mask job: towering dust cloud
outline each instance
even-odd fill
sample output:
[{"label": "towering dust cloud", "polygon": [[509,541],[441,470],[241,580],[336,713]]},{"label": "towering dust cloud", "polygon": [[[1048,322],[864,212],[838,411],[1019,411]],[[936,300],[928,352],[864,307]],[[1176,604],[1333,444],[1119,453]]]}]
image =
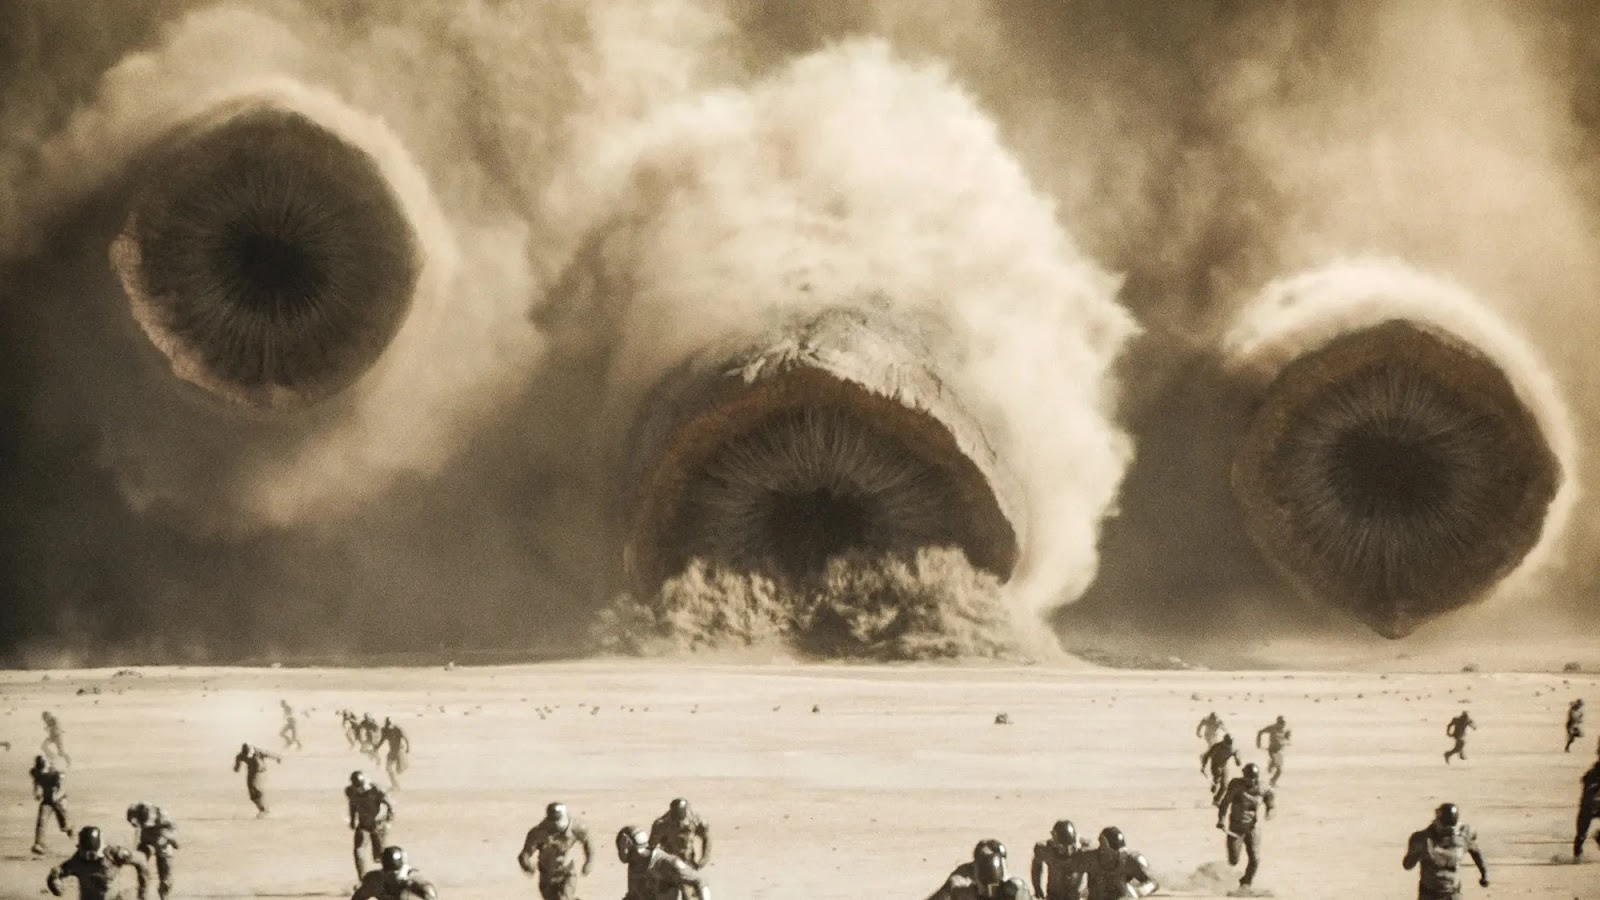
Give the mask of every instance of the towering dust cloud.
[{"label": "towering dust cloud", "polygon": [[1277,282],[1245,313],[1230,338],[1231,364],[1259,389],[1259,403],[1232,465],[1232,482],[1252,537],[1275,565],[1308,596],[1346,609],[1388,638],[1404,637],[1428,620],[1484,597],[1530,560],[1535,568],[1562,536],[1571,492],[1557,500],[1574,463],[1565,409],[1549,375],[1519,341],[1467,294],[1397,264],[1353,262]]},{"label": "towering dust cloud", "polygon": [[[1595,388],[1586,302],[1600,287],[1592,122],[1570,128],[1568,104],[1594,95],[1593,29],[1573,28],[1572,4],[1130,4],[1107,0],[798,0],[780,5],[731,0],[342,3],[289,0],[25,2],[0,5],[0,446],[0,597],[0,660],[222,660],[295,648],[325,654],[487,647],[572,652],[599,614],[610,635],[690,644],[784,641],[813,653],[900,657],[1003,653],[1053,613],[1059,634],[1118,637],[1177,656],[1249,635],[1398,633],[1482,597],[1564,602],[1586,624],[1594,531],[1572,508],[1595,453],[1574,436],[1596,426],[1580,391]],[[1399,264],[1317,265],[1372,252],[1393,254],[1464,289]],[[1547,365],[1557,372],[1581,421],[1569,425]],[[1317,602],[1286,603],[1286,581]]]},{"label": "towering dust cloud", "polygon": [[[1133,326],[1112,301],[1116,281],[1081,256],[996,138],[992,125],[937,68],[904,64],[878,42],[856,42],[811,54],[754,87],[669,111],[645,127],[619,177],[618,201],[626,212],[604,220],[593,283],[624,287],[624,338],[613,370],[615,455],[627,473],[619,515],[633,587],[648,596],[696,563],[778,582],[778,594],[807,609],[848,566],[893,566],[930,551],[953,550],[993,584],[1000,627],[1029,621],[1045,605],[1078,592],[1093,577],[1097,526],[1113,497],[1128,450],[1110,421],[1107,368]],[[916,569],[965,586],[974,577],[942,564]]]},{"label": "towering dust cloud", "polygon": [[417,240],[388,181],[370,157],[303,114],[263,103],[239,103],[202,121],[188,124],[141,167],[143,186],[111,255],[140,327],[171,360],[176,374],[232,401],[267,410],[315,402],[348,386],[377,360],[405,319],[419,273]]}]

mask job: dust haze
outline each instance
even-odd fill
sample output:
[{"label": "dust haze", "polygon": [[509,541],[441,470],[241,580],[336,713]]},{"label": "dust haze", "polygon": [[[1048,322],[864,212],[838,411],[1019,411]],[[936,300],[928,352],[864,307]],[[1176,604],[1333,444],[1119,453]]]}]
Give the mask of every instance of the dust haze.
[{"label": "dust haze", "polygon": [[[1538,635],[1594,624],[1595,534],[1585,515],[1599,283],[1600,18],[1581,3],[1156,4],[1017,2],[870,3],[655,0],[634,4],[171,2],[53,4],[31,0],[0,14],[0,571],[0,660],[17,665],[337,658],[476,649],[559,655],[605,647],[783,640],[821,656],[993,655],[1125,643],[1197,658],[1281,638],[1372,646],[1373,635],[1328,578],[1306,576],[1296,551],[1262,546],[1233,480],[1242,440],[1290,360],[1394,318],[1438,328],[1493,363],[1531,423],[1530,454],[1551,459],[1548,499],[1527,522],[1527,552],[1489,562],[1406,642],[1447,641],[1478,633]],[[393,301],[393,331],[339,331],[338,305],[300,315],[302,345],[267,327],[207,339],[182,299],[145,298],[112,251],[159,191],[174,143],[241,107],[300,115],[383,178],[388,195],[314,196],[289,175],[219,192],[201,213],[255,222],[353,308],[382,293],[339,276],[336,209],[388,209],[416,251],[408,295]],[[254,284],[198,286],[195,293],[263,304]],[[291,346],[314,347],[320,369],[297,368]],[[792,541],[788,522],[829,524]],[[759,617],[729,626],[728,603]]]}]

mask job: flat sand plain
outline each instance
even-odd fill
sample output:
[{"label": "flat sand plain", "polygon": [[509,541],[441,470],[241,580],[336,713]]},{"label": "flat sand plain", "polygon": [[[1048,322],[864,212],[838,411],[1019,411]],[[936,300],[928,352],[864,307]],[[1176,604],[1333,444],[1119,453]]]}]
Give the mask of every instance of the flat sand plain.
[{"label": "flat sand plain", "polygon": [[[1444,800],[1459,802],[1491,862],[1491,888],[1469,887],[1468,897],[1600,898],[1600,849],[1582,866],[1569,859],[1579,775],[1595,757],[1600,715],[1572,754],[1562,753],[1564,709],[1578,695],[1600,706],[1595,675],[1121,671],[1078,666],[993,667],[714,665],[598,661],[581,663],[454,669],[142,669],[0,672],[0,812],[0,897],[39,897],[48,865],[69,855],[68,841],[54,833],[46,861],[28,855],[34,812],[26,772],[42,738],[41,710],[58,714],[72,758],[67,781],[74,824],[99,824],[113,841],[130,842],[123,810],[137,800],[157,802],[178,821],[182,843],[175,898],[347,897],[355,881],[341,791],[351,770],[375,768],[346,744],[333,711],[344,706],[395,717],[414,741],[412,765],[394,799],[399,816],[392,836],[449,899],[538,897],[536,887],[514,864],[523,836],[550,800],[565,800],[590,830],[597,855],[582,898],[621,898],[624,880],[612,838],[625,823],[647,825],[676,796],[686,796],[712,825],[711,877],[715,899],[925,897],[980,838],[998,837],[1009,845],[1014,870],[1025,875],[1031,847],[1057,818],[1070,817],[1086,835],[1116,823],[1151,861],[1169,896],[1224,896],[1234,885],[1200,771],[1196,721],[1214,708],[1245,745],[1279,713],[1288,717],[1294,736],[1257,886],[1286,899],[1415,897],[1415,875],[1399,868],[1406,838]],[[257,820],[230,762],[244,740],[279,750],[279,698],[308,711],[298,749],[267,776],[272,816]],[[1443,763],[1445,722],[1466,707],[1478,722],[1465,762]]]}]

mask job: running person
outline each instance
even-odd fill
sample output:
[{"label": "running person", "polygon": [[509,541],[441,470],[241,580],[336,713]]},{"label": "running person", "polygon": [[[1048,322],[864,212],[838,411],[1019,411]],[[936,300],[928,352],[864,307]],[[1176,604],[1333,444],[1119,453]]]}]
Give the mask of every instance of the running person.
[{"label": "running person", "polygon": [[1241,761],[1234,747],[1232,736],[1224,733],[1222,738],[1201,755],[1200,760],[1202,774],[1209,773],[1213,803],[1215,805],[1220,802],[1222,793],[1227,783],[1228,764],[1230,760],[1238,765]]},{"label": "running person", "polygon": [[616,837],[618,856],[627,868],[627,892],[623,900],[688,900],[691,896],[698,895],[698,900],[711,900],[709,888],[700,872],[686,861],[650,844],[648,835],[643,828],[629,826],[622,829]]},{"label": "running person", "polygon": [[359,885],[350,900],[405,900],[409,897],[421,900],[437,900],[436,888],[416,870],[408,865],[405,851],[399,846],[389,846],[382,851],[380,867],[363,874]]},{"label": "running person", "polygon": [[281,758],[269,752],[248,744],[243,744],[234,761],[233,771],[237,773],[241,766],[245,766],[247,794],[258,810],[257,818],[268,815],[268,809],[264,801],[264,774],[268,767],[269,760],[275,763],[281,762]]},{"label": "running person", "polygon": [[398,776],[406,771],[409,765],[408,760],[410,749],[409,739],[401,728],[386,717],[379,734],[377,747],[387,746],[387,752],[385,756],[385,771],[393,789],[399,789]]},{"label": "running person", "polygon": [[280,700],[280,705],[284,721],[279,733],[280,738],[284,741],[284,749],[301,749],[302,745],[298,736],[297,723],[294,711],[286,700]]},{"label": "running person", "polygon": [[68,824],[65,802],[66,797],[62,773],[54,768],[43,755],[37,756],[30,772],[33,794],[39,805],[37,810],[33,845],[30,851],[35,855],[43,855],[46,851],[44,844],[45,823],[52,817],[63,834],[69,837],[73,834]]},{"label": "running person", "polygon": [[78,835],[77,850],[73,856],[50,870],[46,879],[46,887],[56,897],[63,897],[63,881],[68,878],[78,879],[79,900],[106,900],[113,896],[112,887],[120,868],[133,868],[136,874],[139,900],[147,900],[148,884],[148,870],[133,852],[119,846],[103,847],[100,829],[90,826],[82,829]]},{"label": "running person", "polygon": [[58,756],[69,768],[71,764],[70,756],[64,748],[60,723],[50,711],[44,711],[40,714],[47,734],[41,745],[41,752],[51,759],[52,764]]},{"label": "running person", "polygon": [[147,860],[154,859],[157,871],[159,896],[164,900],[169,897],[173,883],[173,859],[179,844],[176,838],[176,827],[157,806],[145,803],[139,803],[129,807],[126,820],[136,829],[136,851],[142,853]]},{"label": "running person", "polygon": [[[653,822],[649,835],[650,844],[688,862],[697,868],[704,868],[709,861],[710,841],[708,824],[691,809],[686,799],[678,798],[671,801],[668,811]],[[697,848],[696,839],[700,842]]]},{"label": "running person", "polygon": [[1473,830],[1461,822],[1458,806],[1447,802],[1438,807],[1433,824],[1411,835],[1402,866],[1408,871],[1420,865],[1418,900],[1462,900],[1463,893],[1458,871],[1462,856],[1469,855],[1480,873],[1479,885],[1487,887],[1489,883],[1485,861],[1477,846]]},{"label": "running person", "polygon": [[1160,889],[1151,874],[1148,862],[1142,854],[1127,847],[1125,835],[1118,827],[1110,826],[1101,830],[1097,848],[1079,856],[1076,868],[1087,875],[1087,900],[1124,900],[1146,897]]},{"label": "running person", "polygon": [[1268,738],[1267,749],[1269,755],[1268,770],[1270,777],[1269,784],[1275,787],[1283,772],[1284,751],[1290,742],[1291,732],[1284,717],[1280,715],[1275,722],[1260,730],[1256,736],[1256,747],[1261,750],[1261,741],[1264,736]]},{"label": "running person", "polygon": [[1085,874],[1076,867],[1078,855],[1090,852],[1090,845],[1079,837],[1074,822],[1060,819],[1052,828],[1049,838],[1034,845],[1030,874],[1034,894],[1042,900],[1082,900],[1085,889]]},{"label": "running person", "polygon": [[[1580,800],[1577,818],[1577,829],[1573,844],[1573,852],[1575,860],[1581,860],[1583,853],[1583,846],[1593,821],[1600,816],[1600,761],[1597,761],[1582,777],[1580,785]],[[1600,847],[1600,833],[1596,833],[1596,844]]]},{"label": "running person", "polygon": [[1218,807],[1217,828],[1227,834],[1226,848],[1229,866],[1237,866],[1242,849],[1248,864],[1238,885],[1243,889],[1249,890],[1259,867],[1261,821],[1272,816],[1275,801],[1273,789],[1261,784],[1259,767],[1255,763],[1245,764],[1241,776],[1230,782]]},{"label": "running person", "polygon": [[349,826],[353,833],[352,851],[358,879],[368,871],[362,859],[363,845],[370,843],[372,861],[376,864],[381,859],[389,826],[394,817],[394,810],[384,791],[378,787],[361,770],[351,773],[349,785],[345,789],[348,812]]},{"label": "running person", "polygon": [[1007,875],[1007,852],[1004,844],[995,838],[981,841],[974,847],[972,861],[960,865],[951,873],[944,884],[930,896],[929,900],[1030,900],[1034,897],[1023,879]]},{"label": "running person", "polygon": [[[579,874],[589,875],[594,851],[585,827],[570,815],[564,803],[554,802],[547,805],[546,817],[529,831],[517,860],[523,871],[538,876],[539,890],[542,900],[575,900],[577,893],[576,881]],[[576,848],[582,850],[583,860],[580,872],[574,858]]]},{"label": "running person", "polygon": [[1451,720],[1446,728],[1446,734],[1455,741],[1454,747],[1444,753],[1444,759],[1448,765],[1452,756],[1457,756],[1466,761],[1465,748],[1467,730],[1475,730],[1476,726],[1467,711],[1463,710],[1461,714]]}]

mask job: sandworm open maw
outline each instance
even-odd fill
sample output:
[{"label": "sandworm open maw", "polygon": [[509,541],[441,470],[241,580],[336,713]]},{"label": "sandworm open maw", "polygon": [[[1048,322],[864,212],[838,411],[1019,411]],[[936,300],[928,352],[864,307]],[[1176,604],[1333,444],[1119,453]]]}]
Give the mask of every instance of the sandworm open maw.
[{"label": "sandworm open maw", "polygon": [[407,318],[423,266],[416,228],[384,162],[322,115],[301,108],[288,96],[258,93],[231,98],[176,128],[140,161],[141,184],[110,255],[137,322],[179,376],[235,404],[269,412],[312,404],[344,390],[373,366]]},{"label": "sandworm open maw", "polygon": [[1541,547],[1559,538],[1569,505],[1570,435],[1554,388],[1518,342],[1463,292],[1395,264],[1344,264],[1275,284],[1247,315],[1229,345],[1237,368],[1260,379],[1260,404],[1232,463],[1232,481],[1253,539],[1268,559],[1306,596],[1344,608],[1388,638],[1404,637],[1428,620],[1481,599],[1529,564],[1548,555]]},{"label": "sandworm open maw", "polygon": [[736,350],[711,350],[677,368],[659,386],[636,428],[630,472],[627,566],[634,582],[650,590],[698,557],[734,567],[769,567],[791,577],[816,573],[834,556],[850,551],[899,552],[934,546],[959,546],[974,566],[1006,579],[1020,553],[1012,488],[978,427],[946,389],[911,331],[857,309],[835,308],[791,324]]}]

